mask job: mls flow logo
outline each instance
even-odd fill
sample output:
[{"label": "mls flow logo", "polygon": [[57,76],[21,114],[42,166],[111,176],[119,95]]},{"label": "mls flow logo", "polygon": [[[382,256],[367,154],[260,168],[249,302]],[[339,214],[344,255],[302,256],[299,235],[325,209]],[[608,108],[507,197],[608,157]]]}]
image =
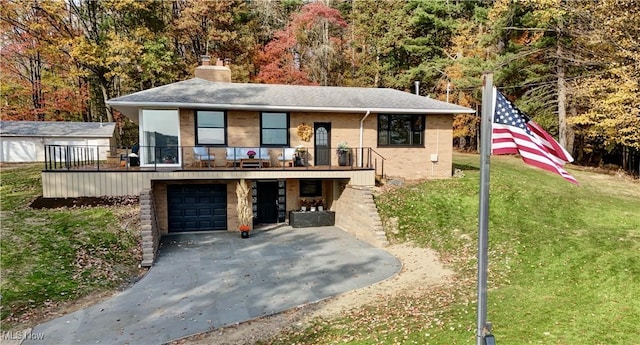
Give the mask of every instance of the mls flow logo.
[{"label": "mls flow logo", "polygon": [[2,336],[0,340],[5,341],[16,340],[20,341],[29,340],[44,340],[45,334],[43,333],[33,333],[30,331],[2,331]]}]

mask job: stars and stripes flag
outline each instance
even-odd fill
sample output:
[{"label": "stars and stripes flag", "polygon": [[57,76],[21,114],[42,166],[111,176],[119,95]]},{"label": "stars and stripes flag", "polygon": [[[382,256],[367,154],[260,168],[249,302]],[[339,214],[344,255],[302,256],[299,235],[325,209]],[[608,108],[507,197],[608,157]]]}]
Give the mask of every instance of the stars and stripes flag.
[{"label": "stars and stripes flag", "polygon": [[519,154],[525,163],[560,175],[571,183],[578,184],[576,179],[563,169],[563,164],[574,161],[570,154],[551,136],[525,114],[516,107],[499,92],[494,87],[494,108],[492,126],[492,153],[497,155],[508,154]]}]

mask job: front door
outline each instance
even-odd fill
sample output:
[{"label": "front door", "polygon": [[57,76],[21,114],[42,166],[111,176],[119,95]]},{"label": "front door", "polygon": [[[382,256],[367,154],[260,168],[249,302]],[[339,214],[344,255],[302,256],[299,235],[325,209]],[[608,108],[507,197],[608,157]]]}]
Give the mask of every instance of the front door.
[{"label": "front door", "polygon": [[330,135],[331,131],[331,123],[320,122],[316,122],[314,125],[314,161],[316,166],[321,165],[330,165],[331,159],[330,151],[331,149]]},{"label": "front door", "polygon": [[267,182],[257,182],[257,198],[256,202],[257,212],[257,217],[256,219],[257,223],[277,223],[278,219],[278,181],[269,181]]}]

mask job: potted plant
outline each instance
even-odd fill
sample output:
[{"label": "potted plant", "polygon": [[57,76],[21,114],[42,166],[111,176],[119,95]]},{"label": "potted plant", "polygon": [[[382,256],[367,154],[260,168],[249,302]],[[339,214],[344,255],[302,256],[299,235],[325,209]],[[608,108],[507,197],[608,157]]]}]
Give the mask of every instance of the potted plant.
[{"label": "potted plant", "polygon": [[350,164],[349,160],[350,149],[347,142],[339,142],[337,148],[336,153],[338,157],[338,164],[341,166],[346,166]]},{"label": "potted plant", "polygon": [[250,225],[253,217],[252,210],[249,204],[248,198],[250,190],[248,184],[244,179],[240,179],[240,180],[236,188],[237,202],[237,213],[239,224],[239,230],[242,238],[248,238],[251,229]]},{"label": "potted plant", "polygon": [[293,156],[294,162],[294,166],[304,166],[304,158],[306,151],[306,147],[299,145],[300,146],[296,146],[295,153],[294,158]]},{"label": "potted plant", "polygon": [[300,200],[300,208],[302,212],[309,210],[311,210],[311,207],[313,203],[312,199],[302,198]]},{"label": "potted plant", "polygon": [[247,154],[250,159],[253,159],[255,157],[256,153],[255,151],[251,150],[249,150],[248,152],[247,150]]}]

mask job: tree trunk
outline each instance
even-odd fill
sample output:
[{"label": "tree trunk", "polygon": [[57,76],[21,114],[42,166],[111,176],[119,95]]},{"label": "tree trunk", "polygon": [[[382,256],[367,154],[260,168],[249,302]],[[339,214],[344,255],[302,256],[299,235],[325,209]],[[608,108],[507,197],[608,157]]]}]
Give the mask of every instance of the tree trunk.
[{"label": "tree trunk", "polygon": [[[566,128],[566,138],[567,142],[565,148],[572,156],[574,155],[575,145],[575,131],[571,127],[567,125]],[[577,116],[577,109],[575,106],[571,106],[569,110],[569,117],[573,117]]]},{"label": "tree trunk", "polygon": [[568,141],[567,136],[566,109],[566,92],[565,69],[564,62],[562,58],[562,50],[560,42],[558,42],[557,50],[558,56],[557,76],[558,98],[557,97],[558,105],[558,114],[559,136],[559,144],[564,147],[567,148]]},{"label": "tree trunk", "polygon": [[107,122],[112,122],[114,121],[113,116],[111,110],[112,109],[108,106],[107,101],[109,98],[106,86],[103,84],[101,82],[99,86],[102,92],[103,101],[105,111],[107,118]]},{"label": "tree trunk", "polygon": [[374,85],[372,85],[376,88],[380,87],[380,56],[378,53],[376,56],[376,67],[374,79]]},{"label": "tree trunk", "polygon": [[45,121],[45,115],[43,110],[44,104],[44,98],[42,88],[42,77],[41,73],[42,63],[40,53],[37,51],[35,56],[29,58],[30,62],[31,75],[30,78],[32,90],[31,97],[32,95],[33,112],[35,120],[40,121]]}]

